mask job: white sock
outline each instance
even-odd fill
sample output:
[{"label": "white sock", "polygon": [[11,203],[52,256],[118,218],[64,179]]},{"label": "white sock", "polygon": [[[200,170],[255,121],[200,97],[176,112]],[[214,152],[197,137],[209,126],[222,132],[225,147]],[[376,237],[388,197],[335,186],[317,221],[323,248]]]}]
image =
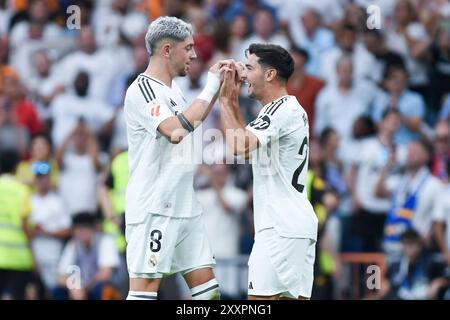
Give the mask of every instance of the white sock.
[{"label": "white sock", "polygon": [[220,299],[220,295],[219,286],[217,280],[214,278],[207,282],[190,289],[193,301],[194,300],[218,300]]},{"label": "white sock", "polygon": [[157,292],[139,291],[129,291],[126,300],[157,300]]}]

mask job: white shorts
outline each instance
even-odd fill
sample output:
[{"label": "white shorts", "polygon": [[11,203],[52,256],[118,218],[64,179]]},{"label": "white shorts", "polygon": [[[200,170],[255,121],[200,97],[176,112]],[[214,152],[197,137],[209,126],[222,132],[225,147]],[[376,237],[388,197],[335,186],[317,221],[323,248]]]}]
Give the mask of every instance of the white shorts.
[{"label": "white shorts", "polygon": [[249,260],[248,295],[263,296],[271,296],[281,294],[282,297],[296,299],[300,296],[310,298],[312,289],[315,255],[315,247],[316,241],[312,239],[302,238],[290,238],[282,237],[276,232],[274,228],[260,230],[255,236],[255,240]]},{"label": "white shorts", "polygon": [[191,218],[175,218],[153,214],[149,214],[142,223],[126,225],[127,254],[127,265],[130,278],[158,278],[178,272],[189,272],[202,267],[209,267],[214,265],[215,261],[209,241],[207,237],[202,215]]}]

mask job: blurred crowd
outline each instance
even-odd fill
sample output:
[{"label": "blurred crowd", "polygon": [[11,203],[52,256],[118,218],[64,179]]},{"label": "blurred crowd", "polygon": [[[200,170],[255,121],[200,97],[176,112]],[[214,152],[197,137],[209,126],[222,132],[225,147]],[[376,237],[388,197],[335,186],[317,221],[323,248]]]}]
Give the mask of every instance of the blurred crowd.
[{"label": "blurred crowd", "polygon": [[[220,59],[231,58],[245,62],[245,50],[252,42],[271,42],[289,49],[295,61],[295,71],[288,83],[289,94],[296,96],[308,115],[310,128],[310,161],[307,182],[308,196],[320,221],[313,299],[348,299],[353,281],[340,253],[382,253],[388,266],[382,277],[382,288],[364,297],[382,299],[450,299],[450,71],[450,0],[218,0],[0,0],[0,299],[120,299],[127,290],[124,229],[124,194],[128,178],[126,126],[123,113],[123,99],[128,85],[146,69],[149,58],[143,40],[149,23],[161,15],[179,16],[193,25],[197,60],[191,64],[187,77],[176,79],[188,102],[192,101],[202,89],[209,65]],[[199,162],[195,185],[218,263],[217,272],[225,298],[243,298],[237,285],[247,266],[236,262],[250,253],[253,240],[252,183],[251,164],[224,164],[223,160],[232,158],[215,132],[221,129],[217,104],[196,135]],[[257,116],[260,106],[242,90],[240,103],[247,123]],[[163,289],[162,297],[173,297],[172,287]],[[366,10],[372,4],[377,10]]]}]

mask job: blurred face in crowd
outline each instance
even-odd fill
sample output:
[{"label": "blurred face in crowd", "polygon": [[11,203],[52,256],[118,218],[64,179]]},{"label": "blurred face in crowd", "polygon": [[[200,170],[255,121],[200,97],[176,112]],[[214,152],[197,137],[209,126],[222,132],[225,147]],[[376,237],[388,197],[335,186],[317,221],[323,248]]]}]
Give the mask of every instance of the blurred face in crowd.
[{"label": "blurred face in crowd", "polygon": [[346,29],[344,29],[340,31],[339,44],[343,51],[347,51],[349,52],[353,51],[354,46],[356,41],[356,33],[352,30]]},{"label": "blurred face in crowd", "polygon": [[9,53],[9,47],[8,38],[5,36],[1,37],[0,38],[0,65],[5,63],[6,65],[6,61]]},{"label": "blurred face in crowd", "polygon": [[345,8],[345,19],[346,23],[350,24],[356,27],[356,28],[360,28],[361,26],[365,26],[366,17],[364,9],[362,8],[358,5],[353,3],[354,4],[347,4]]},{"label": "blurred face in crowd", "polygon": [[93,30],[89,27],[84,26],[80,31],[79,36],[79,45],[82,51],[87,52],[85,53],[91,54],[95,52],[96,50],[96,41],[95,36]]},{"label": "blurred face in crowd", "polygon": [[87,152],[88,146],[90,136],[89,135],[87,124],[83,123],[81,125],[79,124],[74,134],[73,139],[75,150],[76,150],[78,154],[83,154]]},{"label": "blurred face in crowd", "polygon": [[400,94],[407,86],[407,76],[404,70],[398,68],[391,71],[390,71],[385,81],[385,86],[387,91],[392,94]]},{"label": "blurred face in crowd", "polygon": [[339,84],[341,86],[347,87],[351,86],[352,81],[353,69],[353,64],[351,59],[346,57],[342,57],[344,58],[339,59],[337,63],[337,72]]},{"label": "blurred face in crowd", "polygon": [[331,149],[336,150],[338,148],[339,144],[339,136],[337,132],[333,130],[332,134],[330,134],[326,145],[330,147]]},{"label": "blurred face in crowd", "polygon": [[217,187],[222,188],[226,185],[228,178],[228,169],[227,165],[223,164],[214,164],[210,167],[211,179],[211,185]]},{"label": "blurred face in crowd", "polygon": [[135,70],[138,72],[144,72],[148,65],[149,60],[148,53],[145,47],[146,46],[139,45],[141,46],[135,46],[133,52],[133,58],[135,66]]},{"label": "blurred face in crowd", "polygon": [[127,10],[129,2],[129,0],[115,0],[112,2],[112,6],[113,10],[114,10],[123,14],[125,14]]},{"label": "blurred face in crowd", "polygon": [[44,29],[43,30],[44,25],[40,23],[33,21],[29,23],[29,35],[30,39],[38,40],[42,38]]},{"label": "blurred face in crowd", "polygon": [[422,248],[421,244],[417,241],[407,240],[403,241],[402,240],[402,244],[403,252],[406,258],[410,261],[415,261],[419,256],[421,252]]},{"label": "blurred face in crowd", "polygon": [[380,38],[373,33],[372,32],[368,32],[364,34],[364,44],[367,50],[372,53],[376,55],[380,50],[381,49],[383,44]]},{"label": "blurred face in crowd", "polygon": [[379,124],[379,131],[387,134],[391,136],[395,134],[399,128],[401,123],[399,114],[394,112],[390,112],[392,113],[387,114],[384,119],[383,118]]},{"label": "blurred face in crowd", "polygon": [[174,76],[186,76],[188,71],[190,67],[190,63],[197,57],[194,47],[194,41],[192,36],[190,36],[184,40],[180,42],[176,41],[169,41],[170,45],[169,51],[170,59],[170,67]]},{"label": "blurred face in crowd", "polygon": [[189,9],[188,15],[189,21],[192,25],[196,33],[197,33],[204,30],[207,25],[207,13],[200,9],[195,8],[190,10]]},{"label": "blurred face in crowd", "polygon": [[249,97],[258,100],[263,96],[266,89],[264,84],[266,83],[265,78],[266,69],[258,62],[260,58],[253,54],[249,54],[248,57],[247,63],[242,75],[242,79],[247,83],[248,87],[248,93]]},{"label": "blurred face in crowd", "polygon": [[46,77],[48,76],[50,72],[50,68],[51,64],[49,59],[45,53],[41,52],[40,52],[35,55],[35,66],[38,73],[41,77]]},{"label": "blurred face in crowd", "polygon": [[416,141],[413,141],[409,144],[408,149],[408,156],[407,165],[410,170],[417,170],[426,165],[429,160],[429,156],[428,152],[425,148],[421,143]]},{"label": "blurred face in crowd", "polygon": [[434,137],[435,145],[435,149],[437,153],[443,156],[447,156],[450,155],[450,126],[448,122],[446,121],[441,121],[437,123],[435,130],[435,139]]},{"label": "blurred face in crowd", "polygon": [[322,151],[318,141],[314,140],[311,140],[310,143],[310,156],[309,160],[311,165],[318,165],[322,161],[323,157]]},{"label": "blurred face in crowd", "polygon": [[198,82],[200,79],[203,72],[204,64],[201,59],[195,59],[191,61],[188,73],[188,76],[192,83],[198,83]]},{"label": "blurred face in crowd", "polygon": [[79,225],[73,228],[73,235],[77,241],[79,241],[86,246],[89,246],[95,234],[95,229],[93,226],[85,225]]},{"label": "blurred face in crowd", "polygon": [[236,15],[238,16],[235,16],[231,23],[230,31],[232,35],[233,36],[238,38],[241,39],[245,38],[249,30],[248,22],[245,16],[241,15]]},{"label": "blurred face in crowd", "polygon": [[31,146],[31,158],[35,161],[45,161],[49,159],[51,150],[49,142],[45,138],[41,136],[38,136],[33,139]]},{"label": "blurred face in crowd", "polygon": [[313,10],[306,10],[303,14],[301,18],[301,20],[305,29],[306,33],[311,36],[312,35],[313,35],[316,30],[320,25],[320,19],[318,13]]},{"label": "blurred face in crowd", "polygon": [[438,43],[440,48],[443,49],[450,50],[450,28],[446,28],[448,29],[441,29],[438,36]]},{"label": "blurred face in crowd", "polygon": [[51,181],[49,173],[44,175],[36,175],[35,179],[35,183],[38,193],[43,194],[47,194],[51,189]]},{"label": "blurred face in crowd", "polygon": [[396,22],[400,25],[405,26],[412,20],[412,17],[414,10],[411,3],[407,0],[399,0],[396,5],[394,13]]},{"label": "blurred face in crowd", "polygon": [[292,51],[291,54],[292,57],[295,65],[295,69],[300,70],[298,69],[303,69],[305,64],[307,63],[307,60],[305,56],[300,53],[296,51]]},{"label": "blurred face in crowd", "polygon": [[39,23],[44,24],[48,21],[49,14],[45,1],[41,0],[35,0],[31,2],[29,9],[30,16],[32,21]]},{"label": "blurred face in crowd", "polygon": [[85,72],[80,72],[76,77],[74,83],[74,88],[77,95],[81,97],[85,97],[87,94],[89,86],[89,75]]},{"label": "blurred face in crowd", "polygon": [[258,10],[254,18],[253,27],[256,34],[260,35],[263,39],[267,39],[271,36],[273,29],[273,18],[271,13],[265,10]]}]

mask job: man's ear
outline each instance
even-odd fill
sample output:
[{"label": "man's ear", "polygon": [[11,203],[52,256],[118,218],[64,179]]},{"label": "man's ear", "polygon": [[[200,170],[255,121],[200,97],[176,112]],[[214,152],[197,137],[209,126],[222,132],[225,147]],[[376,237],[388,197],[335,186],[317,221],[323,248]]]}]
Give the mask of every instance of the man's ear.
[{"label": "man's ear", "polygon": [[268,69],[265,73],[265,80],[268,82],[270,82],[274,80],[277,76],[277,70],[275,69]]},{"label": "man's ear", "polygon": [[160,52],[163,57],[168,58],[170,57],[170,53],[172,48],[170,43],[169,42],[165,42],[161,44]]}]

